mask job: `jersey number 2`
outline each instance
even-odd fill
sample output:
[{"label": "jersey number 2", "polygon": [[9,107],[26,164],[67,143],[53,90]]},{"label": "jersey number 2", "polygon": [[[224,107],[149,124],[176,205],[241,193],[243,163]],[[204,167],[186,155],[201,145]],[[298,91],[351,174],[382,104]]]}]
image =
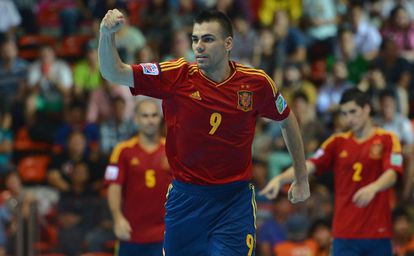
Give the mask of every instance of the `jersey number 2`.
[{"label": "jersey number 2", "polygon": [[356,182],[360,182],[362,179],[361,175],[363,167],[363,165],[359,162],[355,162],[357,163],[354,163],[352,167],[354,171],[352,178],[353,181]]},{"label": "jersey number 2", "polygon": [[222,115],[220,113],[214,112],[210,117],[210,124],[212,127],[209,133],[211,135],[213,135],[216,131],[220,125],[222,120]]}]

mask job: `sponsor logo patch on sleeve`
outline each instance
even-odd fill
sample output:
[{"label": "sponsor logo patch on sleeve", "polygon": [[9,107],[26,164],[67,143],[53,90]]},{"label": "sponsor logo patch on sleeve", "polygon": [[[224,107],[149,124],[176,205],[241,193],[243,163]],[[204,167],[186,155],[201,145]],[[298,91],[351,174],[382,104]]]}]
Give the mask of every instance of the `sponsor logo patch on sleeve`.
[{"label": "sponsor logo patch on sleeve", "polygon": [[281,94],[279,94],[276,100],[276,107],[280,115],[281,114],[282,114],[286,108],[287,106],[287,104],[284,98]]},{"label": "sponsor logo patch on sleeve", "polygon": [[402,166],[403,160],[402,155],[400,154],[395,153],[391,154],[391,165],[398,166]]},{"label": "sponsor logo patch on sleeve", "polygon": [[119,168],[116,166],[107,166],[105,173],[105,179],[108,180],[116,180],[118,177],[119,172]]},{"label": "sponsor logo patch on sleeve", "polygon": [[142,66],[143,70],[143,74],[150,75],[159,75],[159,70],[157,65],[153,63],[141,63],[143,64],[139,64]]}]

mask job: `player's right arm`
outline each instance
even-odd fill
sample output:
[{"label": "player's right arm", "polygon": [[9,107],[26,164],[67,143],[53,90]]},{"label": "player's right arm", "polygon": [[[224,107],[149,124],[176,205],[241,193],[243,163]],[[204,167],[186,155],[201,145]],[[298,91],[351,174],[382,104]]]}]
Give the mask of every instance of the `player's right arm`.
[{"label": "player's right arm", "polygon": [[133,76],[133,72],[131,66],[122,62],[115,46],[115,33],[123,26],[125,21],[123,16],[121,12],[117,9],[113,9],[108,11],[105,16],[102,20],[100,26],[100,34],[98,51],[100,70],[103,77],[109,81],[118,84],[125,85],[130,87],[134,87]]},{"label": "player's right arm", "polygon": [[[260,191],[260,195],[265,195],[268,199],[272,199],[276,198],[281,188],[286,184],[291,184],[295,179],[295,171],[293,166],[292,166],[287,169],[287,170],[271,179],[262,191]],[[316,168],[314,164],[310,161],[305,161],[307,173],[311,174],[315,172]]]},{"label": "player's right arm", "polygon": [[121,240],[129,240],[131,237],[131,233],[132,229],[129,223],[125,217],[122,212],[121,206],[122,200],[122,186],[115,183],[111,183],[108,188],[108,202],[111,213],[113,218],[114,224],[114,232],[117,237]]}]

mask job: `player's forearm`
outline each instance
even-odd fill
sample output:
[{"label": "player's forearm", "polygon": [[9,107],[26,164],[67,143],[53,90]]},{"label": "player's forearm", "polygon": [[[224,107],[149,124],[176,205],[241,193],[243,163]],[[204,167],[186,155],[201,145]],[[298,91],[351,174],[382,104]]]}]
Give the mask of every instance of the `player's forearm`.
[{"label": "player's forearm", "polygon": [[108,189],[108,195],[107,193],[108,203],[113,219],[116,220],[123,216],[121,208],[122,196],[121,198],[122,193],[122,189],[121,185],[117,184],[111,184]]},{"label": "player's forearm", "polygon": [[[293,182],[295,178],[295,173],[294,168],[295,167],[291,166],[282,173],[281,174],[277,176],[281,185],[289,184]],[[313,173],[315,171],[315,167],[313,163],[309,161],[306,161],[306,168],[308,175]]]},{"label": "player's forearm", "polygon": [[98,53],[99,59],[100,70],[103,77],[109,81],[122,85],[133,87],[133,79],[132,70],[130,66],[122,62],[115,46],[115,34],[109,34],[111,35],[101,33],[99,41]]},{"label": "player's forearm", "polygon": [[287,147],[289,151],[293,161],[293,167],[294,177],[296,180],[300,180],[304,178],[307,178],[308,174],[306,171],[306,167],[304,149],[299,127],[295,115],[291,111],[286,120],[283,121],[281,126],[282,128],[282,133]]},{"label": "player's forearm", "polygon": [[373,188],[376,193],[380,192],[389,188],[394,185],[397,180],[397,175],[395,171],[391,169],[390,169],[386,171],[378,178],[378,179],[370,184]]}]

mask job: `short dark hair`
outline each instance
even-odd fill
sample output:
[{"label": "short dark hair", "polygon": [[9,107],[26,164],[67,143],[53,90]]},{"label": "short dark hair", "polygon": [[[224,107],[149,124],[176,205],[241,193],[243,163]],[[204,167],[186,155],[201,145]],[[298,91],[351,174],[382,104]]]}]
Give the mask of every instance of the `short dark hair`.
[{"label": "short dark hair", "polygon": [[341,105],[352,101],[356,101],[355,102],[358,106],[363,107],[368,104],[370,107],[371,105],[371,103],[369,95],[366,93],[357,88],[351,88],[344,91],[341,97],[340,102]]},{"label": "short dark hair", "polygon": [[200,24],[204,22],[211,22],[215,21],[219,23],[225,37],[229,36],[233,38],[233,30],[232,23],[229,17],[225,14],[224,13],[214,9],[209,9],[211,10],[205,10],[201,12],[195,17],[194,22]]},{"label": "short dark hair", "polygon": [[397,96],[395,92],[393,90],[389,89],[385,89],[381,91],[380,90],[379,96],[379,100],[382,100],[387,97],[391,98],[395,100],[397,100]]}]

